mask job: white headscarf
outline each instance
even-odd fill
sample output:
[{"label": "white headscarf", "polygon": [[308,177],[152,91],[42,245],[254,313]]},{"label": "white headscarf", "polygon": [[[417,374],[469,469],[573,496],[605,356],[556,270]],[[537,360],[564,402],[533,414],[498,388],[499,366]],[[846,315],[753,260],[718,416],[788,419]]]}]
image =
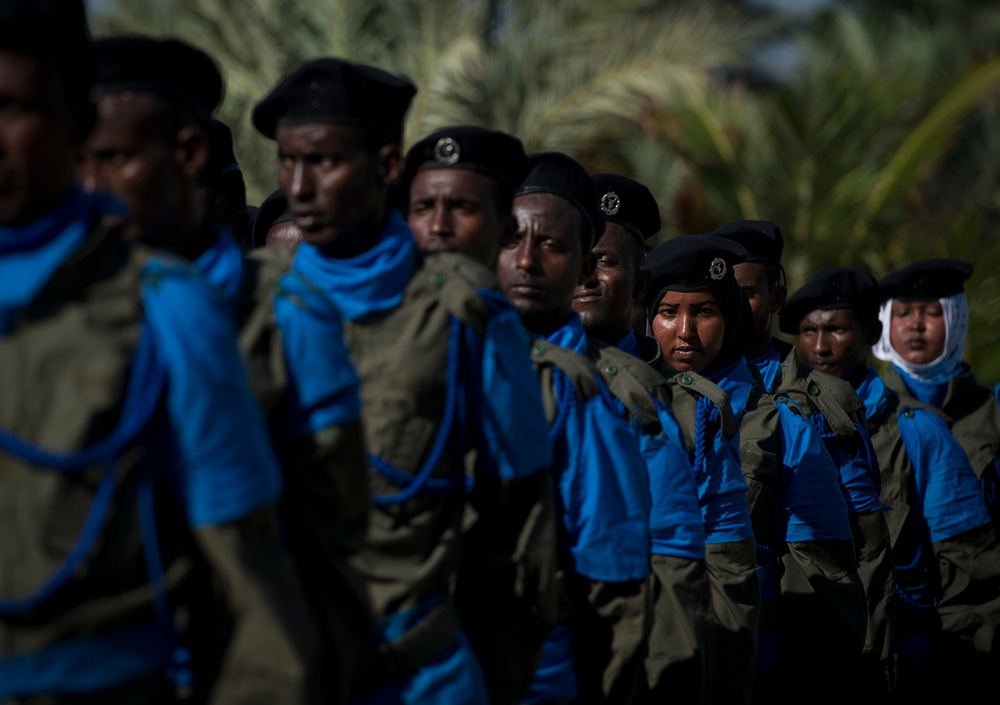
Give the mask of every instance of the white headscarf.
[{"label": "white headscarf", "polygon": [[965,292],[960,292],[940,299],[943,311],[946,333],[944,351],[938,358],[929,363],[917,364],[907,362],[891,345],[891,312],[893,299],[889,299],[880,307],[879,318],[883,326],[880,340],[872,348],[873,353],[878,359],[891,362],[915,379],[927,382],[939,382],[947,380],[959,367],[962,361],[968,325],[968,307]]}]

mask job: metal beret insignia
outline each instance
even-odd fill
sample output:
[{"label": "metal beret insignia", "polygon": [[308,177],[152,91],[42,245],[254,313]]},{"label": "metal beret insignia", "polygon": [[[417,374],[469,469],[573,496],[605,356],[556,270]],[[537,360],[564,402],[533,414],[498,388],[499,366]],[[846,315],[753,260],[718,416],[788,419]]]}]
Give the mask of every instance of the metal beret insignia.
[{"label": "metal beret insignia", "polygon": [[439,162],[446,164],[455,164],[460,158],[460,148],[458,143],[453,139],[449,137],[442,137],[436,143],[434,149],[434,158]]},{"label": "metal beret insignia", "polygon": [[727,274],[727,266],[725,261],[721,258],[716,257],[711,263],[709,269],[709,274],[713,280],[720,280]]},{"label": "metal beret insignia", "polygon": [[606,215],[616,215],[620,208],[621,203],[618,195],[613,191],[605,194],[602,198],[600,207],[602,212]]}]

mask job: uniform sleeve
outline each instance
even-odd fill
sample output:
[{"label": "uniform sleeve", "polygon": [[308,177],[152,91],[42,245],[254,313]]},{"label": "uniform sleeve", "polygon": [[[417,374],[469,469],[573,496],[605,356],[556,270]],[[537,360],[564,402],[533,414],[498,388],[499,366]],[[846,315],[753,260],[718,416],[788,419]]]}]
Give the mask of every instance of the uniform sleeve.
[{"label": "uniform sleeve", "polygon": [[275,299],[275,314],[281,336],[289,382],[281,460],[285,475],[286,489],[283,504],[282,529],[305,588],[306,598],[320,630],[328,693],[333,703],[344,701],[368,642],[371,626],[371,613],[365,581],[350,562],[365,538],[371,502],[360,415],[359,380],[346,350],[340,313],[323,297],[302,288],[294,275],[285,275]]},{"label": "uniform sleeve", "polygon": [[552,454],[538,377],[529,358],[530,342],[515,312],[505,301],[495,300],[484,335],[467,328],[465,332],[474,389],[469,389],[465,419],[472,437],[475,481],[466,499],[474,517],[463,539],[463,558],[459,571],[455,599],[465,630],[480,661],[493,703],[516,705],[530,686],[542,647],[557,618],[558,598],[555,576],[557,560],[555,490],[550,469]]},{"label": "uniform sleeve", "polygon": [[942,638],[957,654],[963,651],[990,652],[1000,635],[1000,547],[974,473],[963,451],[942,420],[930,413],[918,410],[904,410],[899,417],[899,428],[913,468],[917,495],[931,538],[940,584],[937,613],[940,617]]},{"label": "uniform sleeve", "polygon": [[275,504],[282,486],[262,416],[253,400],[236,346],[235,333],[220,300],[203,283],[153,262],[144,272],[142,291],[148,322],[167,364],[167,405],[183,469],[181,489],[198,544],[209,563],[233,623],[221,669],[210,702],[247,702],[260,698],[275,702],[308,703],[320,697],[316,677],[319,660],[318,637],[304,606],[301,584],[278,540]]},{"label": "uniform sleeve", "polygon": [[[521,478],[551,467],[552,452],[538,378],[529,356],[531,341],[523,328],[516,310],[495,292],[484,291],[480,293],[486,300],[492,312],[481,341],[472,341],[471,350],[476,351],[480,374],[479,415],[482,444],[494,472],[504,479]],[[476,335],[469,330],[466,335]]]},{"label": "uniform sleeve", "polygon": [[[782,558],[784,569],[780,582],[781,623],[779,648],[784,670],[792,673],[795,683],[803,685],[823,679],[830,694],[839,699],[846,697],[864,644],[867,621],[867,609],[864,590],[859,577],[850,524],[836,469],[813,426],[784,403],[777,403],[783,446],[782,459],[783,471],[778,490],[779,531],[783,531],[788,551]],[[794,684],[788,692],[796,692]]]},{"label": "uniform sleeve", "polygon": [[650,538],[648,525],[650,500],[647,471],[636,433],[625,418],[615,409],[613,400],[602,384],[602,392],[585,401],[576,398],[566,411],[566,439],[567,461],[558,478],[564,528],[569,548],[574,558],[576,571],[593,580],[610,582],[645,579],[649,573]]},{"label": "uniform sleeve", "polygon": [[201,281],[168,265],[153,261],[143,271],[142,294],[147,320],[167,368],[167,405],[183,470],[182,491],[190,523],[194,526],[223,524],[247,515],[253,510],[277,500],[282,488],[279,470],[272,451],[263,416],[253,397],[237,347],[235,329],[220,298]]},{"label": "uniform sleeve", "polygon": [[963,450],[942,420],[928,412],[920,410],[904,410],[899,416],[899,430],[914,469],[914,478],[917,500],[927,524],[932,542],[938,542],[988,523],[990,519],[975,475]]},{"label": "uniform sleeve", "polygon": [[359,379],[355,371],[343,338],[343,326],[340,314],[327,299],[306,288],[294,274],[286,274],[281,280],[275,300],[275,313],[282,340],[289,377],[289,397],[287,401],[287,432],[292,436],[305,436],[344,423],[356,421],[360,414]]},{"label": "uniform sleeve", "polygon": [[576,661],[575,665],[581,704],[615,705],[632,702],[643,673],[642,667],[651,620],[651,608],[648,580],[632,580],[621,582],[593,581],[578,573],[568,578],[571,598],[577,604],[587,603],[589,609],[576,609],[571,613],[570,622]]},{"label": "uniform sleeve", "polygon": [[641,437],[641,449],[649,475],[651,506],[650,518],[651,552],[656,555],[667,555],[696,560],[704,560],[705,535],[690,458],[682,442],[679,426],[668,408],[657,402],[657,412],[663,431],[661,435],[654,436],[645,434]]}]

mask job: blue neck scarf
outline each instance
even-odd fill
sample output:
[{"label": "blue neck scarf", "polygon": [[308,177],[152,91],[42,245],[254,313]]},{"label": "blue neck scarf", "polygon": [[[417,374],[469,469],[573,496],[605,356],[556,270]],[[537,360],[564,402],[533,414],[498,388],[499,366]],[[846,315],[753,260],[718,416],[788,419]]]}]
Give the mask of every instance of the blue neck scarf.
[{"label": "blue neck scarf", "polygon": [[643,355],[636,338],[634,332],[631,331],[619,341],[616,347],[638,358],[642,359]]},{"label": "blue neck scarf", "polygon": [[352,321],[372,313],[388,310],[400,304],[414,270],[416,255],[416,246],[409,228],[397,210],[393,209],[376,245],[368,251],[354,258],[338,259],[325,256],[313,245],[303,242],[299,245],[292,268],[324,292],[340,310],[345,318]]},{"label": "blue neck scarf", "polygon": [[547,341],[555,345],[572,350],[580,354],[585,355],[587,350],[587,338],[580,318],[575,312],[570,315],[562,326],[546,337]]},{"label": "blue neck scarf", "polygon": [[874,368],[869,368],[865,377],[856,390],[859,397],[864,403],[866,410],[866,418],[870,420],[879,414],[886,404],[886,389],[880,377]]},{"label": "blue neck scarf", "polygon": [[766,353],[758,358],[749,361],[749,364],[755,366],[763,378],[765,385],[765,390],[769,391],[772,390],[773,386],[782,362],[780,355],[772,340],[771,345]]},{"label": "blue neck scarf", "polygon": [[752,375],[744,358],[739,358],[736,362],[726,367],[704,373],[704,376],[724,390],[729,398],[732,410],[738,424],[744,415],[754,383]]},{"label": "blue neck scarf", "polygon": [[33,222],[19,227],[0,227],[0,335],[10,330],[18,313],[30,303],[64,261],[79,248],[92,231],[92,224],[103,214],[125,214],[121,204],[108,196],[101,194],[89,194],[74,188],[54,210]]},{"label": "blue neck scarf", "polygon": [[216,230],[218,236],[212,246],[196,259],[194,266],[199,272],[203,274],[212,286],[222,293],[225,301],[231,306],[236,307],[241,290],[244,268],[243,253],[240,247],[228,232],[220,228]]},{"label": "blue neck scarf", "polygon": [[961,371],[961,362],[958,368],[942,379],[939,378],[933,381],[926,381],[915,378],[899,365],[895,365],[906,386],[914,396],[923,403],[936,408],[941,408],[945,399],[951,379],[954,375]]}]

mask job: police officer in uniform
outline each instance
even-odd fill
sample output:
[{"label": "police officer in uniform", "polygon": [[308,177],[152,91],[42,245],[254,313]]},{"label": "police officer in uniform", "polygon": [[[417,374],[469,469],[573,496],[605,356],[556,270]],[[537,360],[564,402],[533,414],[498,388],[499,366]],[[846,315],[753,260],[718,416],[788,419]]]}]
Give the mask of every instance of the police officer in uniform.
[{"label": "police officer in uniform", "polygon": [[[879,285],[869,272],[850,268],[828,268],[818,273],[790,297],[778,320],[784,333],[798,333],[799,349],[810,363],[820,364],[852,384],[865,404],[870,432],[882,470],[882,501],[892,509],[886,513],[896,568],[897,626],[893,652],[895,689],[900,702],[960,692],[964,684],[955,682],[949,655],[938,650],[941,644],[953,649],[970,632],[995,624],[997,548],[996,539],[972,469],[945,422],[935,411],[916,401],[908,401],[887,386],[869,361],[870,349],[883,335],[878,313]],[[940,634],[952,630],[955,636]]]},{"label": "police officer in uniform", "polygon": [[804,688],[821,677],[831,698],[846,699],[864,640],[865,618],[864,591],[859,581],[846,506],[839,488],[837,471],[819,436],[797,405],[786,395],[767,396],[760,376],[738,355],[742,348],[724,339],[743,323],[751,327],[744,346],[753,340],[753,322],[749,302],[737,284],[732,269],[746,258],[746,249],[727,239],[709,235],[678,237],[658,247],[649,266],[660,293],[651,308],[651,328],[671,366],[692,365],[728,391],[740,424],[740,449],[756,546],[758,575],[762,597],[759,628],[759,647],[753,685],[754,700],[785,702],[797,698]]},{"label": "police officer in uniform", "polygon": [[[747,255],[741,246],[711,236],[696,240],[690,236],[670,239],[650,251],[645,263],[651,280],[645,294],[646,326],[654,335],[660,355],[654,364],[686,394],[675,396],[675,409],[682,426],[692,426],[693,465],[706,540],[706,561],[711,591],[713,627],[711,642],[712,702],[748,703],[750,696],[758,646],[757,631],[761,601],[760,586],[756,571],[754,531],[741,463],[738,425],[746,411],[752,380],[739,361],[751,338],[749,307],[736,292],[731,267]],[[726,379],[716,374],[716,367],[737,369]],[[686,391],[698,387],[701,397]],[[721,392],[722,402],[715,401]]]},{"label": "police officer in uniform", "polygon": [[691,466],[693,423],[683,433],[671,409],[675,392],[668,378],[643,361],[648,354],[654,365],[660,351],[652,339],[636,337],[631,330],[632,302],[642,299],[650,276],[643,268],[645,240],[660,230],[658,203],[645,186],[625,176],[613,174],[592,175],[605,226],[592,249],[596,267],[577,288],[573,303],[588,336],[588,357],[595,363],[609,389],[627,408],[640,439],[650,478],[651,504],[651,593],[653,601],[653,619],[645,663],[646,683],[640,683],[641,701],[650,702],[668,696],[691,702],[707,702],[712,679],[710,653],[710,592],[705,563],[705,541],[698,495]]},{"label": "police officer in uniform", "polygon": [[310,301],[310,291],[295,291],[296,279],[279,282],[291,259],[256,252],[248,259],[230,231],[212,220],[199,195],[198,179],[209,156],[209,117],[222,94],[222,79],[209,55],[180,40],[127,35],[95,41],[96,77],[92,93],[96,98],[100,119],[86,146],[82,172],[87,186],[109,190],[122,199],[144,224],[140,238],[161,243],[187,259],[215,287],[235,318],[255,393],[268,418],[286,481],[284,528],[308,592],[317,622],[324,627],[325,660],[338,666],[324,671],[331,699],[342,702],[355,668],[353,658],[367,641],[370,623],[361,579],[347,566],[346,557],[356,551],[365,530],[368,500],[366,470],[359,424],[358,382],[343,342],[342,324],[335,312],[320,321],[321,302]]},{"label": "police officer in uniform", "polygon": [[[977,382],[970,367],[962,361],[968,325],[968,308],[964,285],[973,270],[972,264],[961,260],[936,259],[919,261],[888,274],[880,281],[882,335],[873,349],[876,357],[890,363],[883,374],[885,385],[896,393],[905,404],[924,403],[946,415],[952,434],[961,446],[979,480],[996,532],[1000,526],[1000,506],[998,476],[1000,463],[1000,409],[993,391]],[[984,605],[979,621],[974,625],[966,624],[960,635],[956,623],[944,623],[938,655],[952,677],[947,680],[944,688],[957,694],[962,693],[974,703],[992,688],[988,674],[996,671],[1000,654],[996,646],[1000,625],[994,612]],[[989,563],[983,560],[978,578],[995,585],[996,576],[989,576]]]},{"label": "police officer in uniform", "polygon": [[858,562],[858,571],[864,587],[868,606],[866,639],[855,682],[853,698],[880,703],[886,697],[889,681],[887,676],[895,612],[893,567],[887,523],[879,499],[879,472],[866,429],[863,404],[848,382],[803,365],[796,357],[794,347],[772,336],[772,319],[784,304],[788,292],[779,282],[782,272],[781,259],[784,243],[779,227],[770,220],[746,220],[724,224],[713,233],[743,245],[749,254],[747,260],[734,266],[735,278],[750,302],[756,329],[756,340],[747,362],[756,368],[770,394],[783,394],[794,400],[820,433],[831,458],[838,468],[841,490],[848,508]]},{"label": "police officer in uniform", "polygon": [[242,369],[228,313],[201,279],[174,259],[123,241],[119,206],[75,188],[75,163],[95,116],[88,96],[92,66],[82,3],[13,0],[0,9],[0,139],[5,187],[0,190],[0,289],[0,369],[4,391],[0,403],[0,605],[0,703],[160,703],[182,697],[191,702],[318,702],[316,642],[288,556],[279,548],[275,512],[282,480],[267,440],[266,429]]},{"label": "police officer in uniform", "polygon": [[387,198],[401,167],[400,145],[404,116],[416,89],[410,82],[376,68],[329,57],[305,62],[287,75],[254,107],[252,122],[263,135],[276,141],[280,162],[279,182],[303,236],[294,258],[292,275],[343,314],[346,343],[361,380],[362,416],[373,506],[368,534],[354,565],[365,577],[376,620],[373,638],[352,703],[448,703],[517,702],[528,685],[541,643],[554,620],[551,581],[555,558],[551,479],[546,471],[551,461],[541,399],[525,349],[530,345],[513,310],[497,291],[494,273],[468,257],[443,253],[426,259],[417,251],[411,231]]},{"label": "police officer in uniform", "polygon": [[556,458],[554,472],[560,500],[560,621],[547,642],[526,703],[630,703],[639,679],[648,624],[647,584],[650,548],[648,478],[638,439],[622,410],[618,409],[592,363],[586,357],[588,342],[578,316],[572,309],[573,293],[594,264],[589,249],[604,227],[591,178],[578,162],[562,153],[542,153],[529,156],[530,171],[515,193],[513,208],[518,230],[501,248],[497,269],[501,287],[517,309],[526,328],[538,338],[531,351],[540,375]]}]

